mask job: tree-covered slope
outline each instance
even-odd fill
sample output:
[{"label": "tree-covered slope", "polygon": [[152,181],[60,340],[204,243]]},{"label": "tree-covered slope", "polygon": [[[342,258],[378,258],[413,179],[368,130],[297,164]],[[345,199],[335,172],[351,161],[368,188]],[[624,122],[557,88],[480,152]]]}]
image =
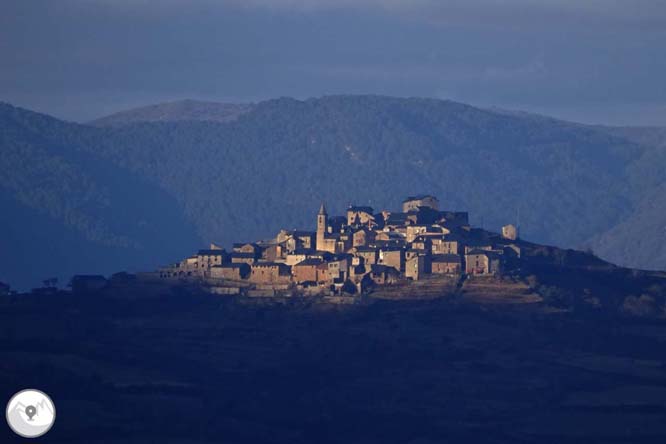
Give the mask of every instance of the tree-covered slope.
[{"label": "tree-covered slope", "polygon": [[5,105],[0,105],[0,198],[2,202],[0,266],[0,279],[22,287],[38,284],[45,277],[58,276],[64,279],[75,272],[106,273],[122,269],[155,266],[162,260],[179,257],[198,244],[192,226],[186,222],[181,210],[173,198],[146,179],[99,157],[93,148],[81,145],[81,141],[98,134],[87,134],[96,131],[83,126],[62,122],[52,118]]}]

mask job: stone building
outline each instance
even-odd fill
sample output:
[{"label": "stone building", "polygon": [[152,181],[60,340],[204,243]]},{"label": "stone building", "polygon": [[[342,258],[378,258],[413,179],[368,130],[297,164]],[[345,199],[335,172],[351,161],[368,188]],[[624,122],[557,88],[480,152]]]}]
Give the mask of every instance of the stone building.
[{"label": "stone building", "polygon": [[375,225],[375,219],[372,207],[366,206],[350,206],[347,210],[346,214],[347,220],[346,222],[348,226],[354,226],[363,225],[371,227]]},{"label": "stone building", "polygon": [[240,253],[249,253],[253,254],[256,259],[261,258],[262,248],[255,243],[235,243],[233,246],[233,252]]},{"label": "stone building", "polygon": [[316,246],[316,234],[315,232],[299,230],[281,230],[275,238],[275,243],[284,245],[287,252],[291,252],[298,249],[314,249]]},{"label": "stone building", "polygon": [[261,284],[282,284],[289,283],[291,279],[291,268],[283,263],[267,262],[263,262],[261,263],[256,263],[252,265],[249,280],[254,283]]},{"label": "stone building", "polygon": [[398,282],[400,279],[400,275],[398,271],[393,267],[382,265],[377,264],[370,266],[370,272],[366,275],[374,284],[379,285],[389,285]]},{"label": "stone building", "polygon": [[431,251],[432,249],[432,237],[426,236],[418,236],[411,244],[412,249],[417,249]]},{"label": "stone building", "polygon": [[235,264],[230,264],[216,265],[211,268],[209,273],[211,278],[219,279],[234,280],[243,280],[248,278],[251,272],[251,266],[245,263],[237,263]]},{"label": "stone building", "polygon": [[328,263],[320,259],[313,258],[311,259],[307,259],[297,264],[292,267],[292,274],[294,282],[299,283],[309,282],[320,283],[327,282],[330,280],[329,267]]},{"label": "stone building", "polygon": [[357,247],[352,250],[354,255],[358,257],[363,259],[363,263],[366,265],[372,265],[377,263],[378,261],[379,252],[377,248],[371,247]]},{"label": "stone building", "polygon": [[[418,280],[430,272],[430,257],[423,253],[417,252],[417,250],[408,250],[405,262],[405,276],[413,280]],[[417,254],[409,254],[413,252]]]},{"label": "stone building", "polygon": [[178,277],[184,277],[196,275],[203,275],[205,270],[198,267],[198,255],[193,255],[171,266],[161,268],[159,271],[161,277],[169,278]]},{"label": "stone building", "polygon": [[197,254],[197,264],[199,268],[207,270],[216,265],[220,265],[227,261],[228,255],[223,249],[210,249],[208,250],[199,250]]},{"label": "stone building", "polygon": [[467,274],[482,275],[496,274],[501,272],[501,259],[500,255],[493,251],[476,249],[470,251],[465,254],[465,271]]},{"label": "stone building", "polygon": [[516,240],[518,237],[518,229],[515,225],[511,224],[509,224],[502,227],[502,237],[506,239],[512,240]]},{"label": "stone building", "polygon": [[309,258],[313,257],[314,250],[308,249],[298,249],[286,255],[285,263],[289,266],[293,266]]},{"label": "stone building", "polygon": [[452,254],[456,255],[461,253],[462,246],[459,238],[452,236],[442,236],[444,237],[432,238],[432,248],[431,250],[433,254]]},{"label": "stone building", "polygon": [[327,262],[329,278],[334,280],[339,279],[343,280],[343,281],[347,279],[349,275],[349,268],[351,264],[351,255],[340,255],[335,258]]},{"label": "stone building", "polygon": [[381,248],[379,251],[379,264],[395,268],[399,272],[404,271],[405,261],[405,254],[404,249],[400,248]]},{"label": "stone building", "polygon": [[353,232],[352,237],[352,247],[364,246],[375,240],[375,232],[364,227]]},{"label": "stone building", "polygon": [[460,274],[462,271],[461,256],[457,254],[441,254],[432,256],[431,261],[431,272],[434,274]]},{"label": "stone building", "polygon": [[405,199],[402,204],[402,209],[403,213],[407,213],[414,210],[418,210],[420,206],[430,208],[434,210],[438,210],[439,202],[437,198],[433,196],[429,195],[419,195],[415,196],[411,196]]},{"label": "stone building", "polygon": [[272,244],[265,247],[262,251],[261,258],[266,261],[270,262],[279,261],[283,262],[285,258],[286,254],[286,249],[284,244]]},{"label": "stone building", "polygon": [[245,263],[251,265],[255,263],[257,259],[254,253],[244,252],[231,252],[229,256],[231,263]]},{"label": "stone building", "polygon": [[317,216],[316,246],[317,251],[326,251],[335,254],[338,241],[339,241],[339,234],[335,234],[329,233],[328,216],[324,203],[323,202]]}]

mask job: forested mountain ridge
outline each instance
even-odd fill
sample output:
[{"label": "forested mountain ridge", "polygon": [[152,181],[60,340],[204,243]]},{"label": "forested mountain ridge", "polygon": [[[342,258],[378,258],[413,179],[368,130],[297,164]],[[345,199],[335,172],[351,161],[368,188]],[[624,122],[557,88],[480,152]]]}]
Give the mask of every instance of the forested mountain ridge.
[{"label": "forested mountain ridge", "polygon": [[[403,99],[375,96],[333,96],[303,101],[285,98],[260,102],[224,121],[206,118],[206,110],[190,109],[187,115],[170,114],[155,121],[96,121],[97,126],[72,124],[7,105],[0,106],[2,191],[13,203],[38,210],[40,214],[83,234],[87,242],[131,250],[146,234],[136,228],[136,220],[147,219],[151,236],[162,230],[169,243],[190,244],[212,240],[224,243],[272,236],[281,228],[308,228],[322,199],[337,214],[351,202],[396,210],[402,197],[421,192],[436,194],[446,209],[469,210],[473,224],[496,230],[502,224],[519,221],[525,239],[571,247],[591,247],[613,262],[647,268],[666,268],[666,247],[658,215],[666,213],[663,192],[666,157],[663,149],[612,128],[592,127],[526,114],[485,110],[454,102],[428,99]],[[173,260],[159,248],[153,251],[158,262]],[[177,213],[182,223],[166,228]],[[120,196],[132,196],[133,207]],[[125,226],[114,218],[122,212]],[[17,254],[3,249],[2,255]]]}]

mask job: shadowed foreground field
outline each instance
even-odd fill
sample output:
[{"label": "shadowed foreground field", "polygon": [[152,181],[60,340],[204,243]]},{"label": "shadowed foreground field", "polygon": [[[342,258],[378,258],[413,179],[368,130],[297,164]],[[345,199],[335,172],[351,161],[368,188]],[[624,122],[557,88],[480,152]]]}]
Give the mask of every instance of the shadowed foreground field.
[{"label": "shadowed foreground field", "polygon": [[[419,443],[666,443],[666,321],[631,320],[601,314],[555,311],[538,303],[521,305],[484,305],[436,299],[427,301],[378,301],[369,305],[343,307],[302,303],[275,305],[249,304],[181,289],[159,297],[75,296],[64,294],[50,297],[14,296],[0,302],[0,394],[6,399],[23,387],[40,388],[52,396],[57,408],[56,425],[40,443]],[[1,442],[24,442],[3,426]]]}]

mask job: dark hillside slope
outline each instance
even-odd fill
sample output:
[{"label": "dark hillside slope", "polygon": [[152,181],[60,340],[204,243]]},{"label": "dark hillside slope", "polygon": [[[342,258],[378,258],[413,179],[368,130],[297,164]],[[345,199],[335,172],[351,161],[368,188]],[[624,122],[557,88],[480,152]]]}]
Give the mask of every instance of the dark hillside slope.
[{"label": "dark hillside slope", "polygon": [[35,285],[42,279],[53,275],[65,278],[74,272],[110,272],[115,270],[159,265],[159,259],[178,258],[197,245],[192,228],[183,218],[182,211],[170,196],[148,181],[97,156],[92,148],[83,147],[72,141],[86,136],[92,129],[60,121],[3,104],[0,109],[0,195],[3,211],[0,226],[3,234],[0,255],[0,278],[20,287]]}]

